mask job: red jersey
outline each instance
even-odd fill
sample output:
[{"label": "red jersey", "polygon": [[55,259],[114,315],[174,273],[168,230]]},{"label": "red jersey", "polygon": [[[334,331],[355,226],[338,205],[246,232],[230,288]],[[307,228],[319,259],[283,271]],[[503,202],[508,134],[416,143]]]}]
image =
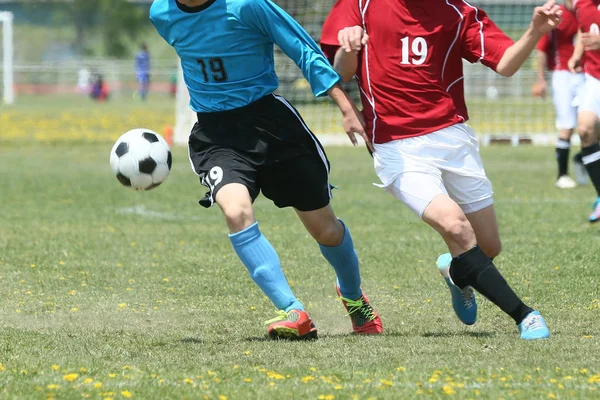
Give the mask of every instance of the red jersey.
[{"label": "red jersey", "polygon": [[563,12],[561,22],[557,29],[543,36],[541,40],[538,42],[537,49],[547,55],[547,69],[551,71],[564,70],[569,70],[568,66],[568,62],[574,51],[574,43],[579,27],[574,13],[568,10],[564,5],[559,5]]},{"label": "red jersey", "polygon": [[495,70],[505,52],[513,43],[488,17],[484,11],[462,0],[338,0],[325,23],[321,40],[323,50],[331,61],[338,47],[337,33],[340,29],[357,25],[363,27],[371,39],[361,52],[357,74],[368,131],[375,144],[427,134],[451,125],[467,121],[468,117],[464,94],[462,58],[474,63],[479,61]]},{"label": "red jersey", "polygon": [[[600,35],[600,0],[576,0],[573,5],[580,28],[584,33],[589,32],[593,34]],[[585,72],[597,79],[600,79],[600,50],[585,52]]]}]

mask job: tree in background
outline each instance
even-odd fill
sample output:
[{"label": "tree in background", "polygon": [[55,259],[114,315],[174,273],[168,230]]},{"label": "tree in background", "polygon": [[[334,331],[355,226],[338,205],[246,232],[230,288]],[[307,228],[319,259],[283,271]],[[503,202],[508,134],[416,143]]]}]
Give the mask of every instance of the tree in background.
[{"label": "tree in background", "polygon": [[69,9],[68,13],[74,25],[76,34],[75,39],[75,51],[80,54],[90,54],[89,41],[93,39],[96,33],[101,38],[104,49],[105,55],[119,58],[129,55],[132,48],[131,42],[135,40],[141,31],[149,26],[147,6],[142,6],[121,0],[75,0],[67,5]]}]

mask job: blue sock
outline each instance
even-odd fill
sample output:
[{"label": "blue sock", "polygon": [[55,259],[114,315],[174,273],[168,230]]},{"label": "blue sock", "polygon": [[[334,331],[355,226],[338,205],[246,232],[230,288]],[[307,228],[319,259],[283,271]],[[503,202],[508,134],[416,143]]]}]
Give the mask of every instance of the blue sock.
[{"label": "blue sock", "polygon": [[342,296],[351,300],[358,300],[362,295],[361,286],[361,280],[359,268],[359,262],[350,233],[346,225],[340,220],[345,229],[343,241],[338,246],[332,247],[324,246],[320,244],[320,248],[321,252],[334,269],[338,279],[338,283]]},{"label": "blue sock", "polygon": [[282,271],[278,255],[268,240],[263,236],[258,227],[258,222],[239,232],[229,235],[232,244],[238,256],[248,270],[253,281],[255,282],[278,309],[288,311],[293,309],[304,310],[303,306],[296,298],[292,292]]}]

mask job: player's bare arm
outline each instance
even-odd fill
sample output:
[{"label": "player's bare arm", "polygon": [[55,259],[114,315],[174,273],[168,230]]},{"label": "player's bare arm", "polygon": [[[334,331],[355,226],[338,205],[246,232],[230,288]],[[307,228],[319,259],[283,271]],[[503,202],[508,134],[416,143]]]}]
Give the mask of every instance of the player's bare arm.
[{"label": "player's bare arm", "polygon": [[354,146],[358,145],[356,134],[360,135],[363,138],[371,152],[373,151],[373,146],[366,133],[364,120],[352,101],[338,83],[328,91],[328,94],[341,110],[343,117],[343,123],[344,129]]},{"label": "player's bare arm", "polygon": [[581,42],[584,51],[595,51],[600,50],[600,35],[592,33],[593,32],[586,32],[581,35]]},{"label": "player's bare arm", "polygon": [[547,94],[547,83],[545,77],[545,67],[547,64],[547,53],[538,50],[537,55],[537,67],[536,65],[537,73],[537,79],[533,87],[532,91],[533,97],[538,97],[545,98]]},{"label": "player's bare arm", "polygon": [[347,27],[339,31],[338,38],[340,48],[336,54],[334,62],[334,68],[340,75],[345,83],[346,82],[350,81],[356,72],[358,64],[358,53],[362,50],[363,46],[367,44],[369,39],[368,36],[360,26],[354,26],[352,27]]},{"label": "player's bare arm", "polygon": [[552,0],[550,0],[540,7],[536,7],[534,10],[532,21],[529,27],[525,33],[517,42],[507,49],[497,67],[497,72],[501,75],[509,77],[515,74],[526,61],[540,39],[547,33],[557,28],[560,22],[562,13],[559,6]]},{"label": "player's bare arm", "polygon": [[583,56],[584,50],[582,39],[582,33],[580,29],[576,39],[574,51],[572,57],[569,59],[568,64],[569,70],[573,73],[579,73],[584,71],[581,65],[581,60]]}]

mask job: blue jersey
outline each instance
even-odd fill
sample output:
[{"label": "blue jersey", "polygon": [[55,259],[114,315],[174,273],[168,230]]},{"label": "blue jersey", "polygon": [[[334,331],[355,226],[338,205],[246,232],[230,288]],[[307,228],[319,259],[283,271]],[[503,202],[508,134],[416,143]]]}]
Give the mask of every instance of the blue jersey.
[{"label": "blue jersey", "polygon": [[140,76],[145,75],[149,75],[150,71],[150,54],[146,51],[141,51],[136,54],[135,61],[135,70],[137,75]]},{"label": "blue jersey", "polygon": [[242,107],[274,92],[279,85],[274,66],[273,45],[277,44],[299,67],[310,84],[315,96],[322,96],[340,80],[339,76],[333,69],[315,42],[296,21],[270,0],[210,0],[202,6],[191,8],[182,5],[175,0],[154,0],[150,10],[150,18],[160,35],[175,49],[181,60],[185,81],[191,97],[190,107],[197,112],[211,112],[228,110]]}]

